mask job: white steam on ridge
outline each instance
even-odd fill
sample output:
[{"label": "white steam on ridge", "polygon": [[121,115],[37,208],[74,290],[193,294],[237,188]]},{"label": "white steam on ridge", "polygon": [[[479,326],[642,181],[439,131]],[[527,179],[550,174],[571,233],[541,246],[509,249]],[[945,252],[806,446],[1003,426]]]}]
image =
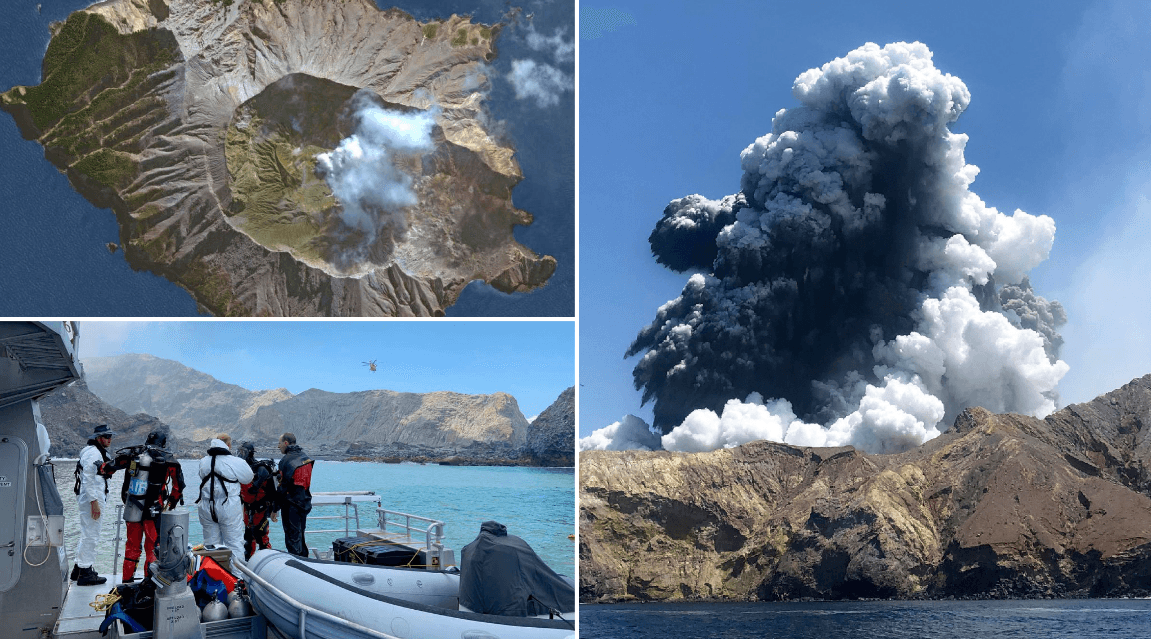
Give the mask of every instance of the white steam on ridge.
[{"label": "white steam on ridge", "polygon": [[342,218],[349,226],[363,231],[370,241],[384,226],[392,225],[401,232],[406,226],[403,209],[418,203],[412,187],[412,178],[396,169],[392,160],[395,154],[425,152],[433,149],[432,131],[435,124],[437,109],[407,113],[383,108],[373,101],[371,91],[364,89],[353,96],[352,103],[356,124],[355,133],[341,141],[336,150],[316,156],[316,170],[325,180],[342,205]]},{"label": "white steam on ridge", "polygon": [[[650,240],[658,261],[676,270],[702,269],[688,279],[681,296],[664,304],[627,353],[645,353],[635,367],[636,386],[655,402],[656,425],[663,431],[662,446],[668,450],[703,451],[763,439],[812,446],[852,445],[870,452],[898,452],[934,438],[967,406],[1044,416],[1055,409],[1057,384],[1069,368],[1058,356],[1063,308],[1032,293],[1025,273],[1048,257],[1054,238],[1054,220],[1017,211],[1006,216],[968,190],[979,170],[963,160],[967,136],[947,130],[971,101],[963,81],[935,69],[929,49],[921,43],[894,43],[881,48],[870,43],[797,78],[792,92],[803,106],[777,112],[770,132],[743,150],[741,192],[718,201],[695,195],[671,202]],[[623,447],[612,436],[636,442],[640,424],[615,424],[580,441],[581,449]]]}]

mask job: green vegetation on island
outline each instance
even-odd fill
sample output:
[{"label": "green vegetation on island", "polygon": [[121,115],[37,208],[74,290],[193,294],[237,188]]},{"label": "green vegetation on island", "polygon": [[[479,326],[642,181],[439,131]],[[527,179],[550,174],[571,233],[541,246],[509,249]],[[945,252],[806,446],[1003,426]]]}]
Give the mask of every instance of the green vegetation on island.
[{"label": "green vegetation on island", "polygon": [[297,74],[283,78],[240,107],[225,132],[224,148],[230,181],[232,201],[226,212],[234,224],[260,244],[274,250],[287,250],[304,259],[323,261],[329,240],[324,233],[329,214],[338,204],[326,182],[315,174],[316,156],[334,149],[343,137],[336,116],[356,89],[330,81]]},{"label": "green vegetation on island", "polygon": [[141,139],[148,130],[167,117],[162,99],[152,94],[155,88],[173,78],[174,72],[166,71],[178,58],[175,39],[166,31],[148,30],[126,35],[121,34],[100,15],[77,11],[59,26],[46,51],[43,65],[44,81],[38,86],[13,88],[1,97],[5,105],[24,105],[39,134],[41,144],[52,149],[57,161],[107,187],[122,189],[137,175],[138,167],[134,155],[140,151]]}]

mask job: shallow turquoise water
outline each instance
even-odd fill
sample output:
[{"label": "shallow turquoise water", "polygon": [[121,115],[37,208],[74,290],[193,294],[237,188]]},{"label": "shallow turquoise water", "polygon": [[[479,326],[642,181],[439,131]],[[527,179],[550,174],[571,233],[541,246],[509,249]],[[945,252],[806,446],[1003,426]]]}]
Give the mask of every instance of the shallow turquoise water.
[{"label": "shallow turquoise water", "polygon": [[[317,461],[313,476],[312,491],[371,490],[382,496],[384,508],[445,521],[446,545],[455,550],[458,563],[461,548],[477,536],[481,522],[491,519],[506,525],[509,533],[521,537],[558,573],[575,576],[575,543],[567,537],[575,531],[574,469],[503,467],[455,467],[432,465]],[[66,520],[65,541],[70,567],[79,531],[72,477],[73,461],[56,460],[56,482],[64,503]],[[190,540],[196,544],[203,538],[194,502],[200,482],[196,473],[198,461],[184,459],[182,463],[189,496],[183,506],[191,512]],[[114,551],[115,518],[108,518],[103,527],[96,569],[103,575],[110,571]],[[342,523],[314,519],[318,516],[343,514],[343,506],[315,507],[309,519],[309,529],[342,527]],[[305,537],[310,548],[330,549],[332,539],[345,536],[342,532],[325,534],[309,533]],[[124,473],[118,473],[110,483],[109,510],[114,514]],[[271,530],[272,547],[284,549],[281,524],[273,523]],[[374,520],[361,505],[361,526],[369,528]]]}]

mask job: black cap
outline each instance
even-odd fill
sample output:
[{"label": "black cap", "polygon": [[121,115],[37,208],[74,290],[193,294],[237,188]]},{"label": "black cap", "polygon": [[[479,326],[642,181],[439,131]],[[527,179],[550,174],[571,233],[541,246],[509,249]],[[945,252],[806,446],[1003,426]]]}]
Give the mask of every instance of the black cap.
[{"label": "black cap", "polygon": [[92,437],[94,438],[103,437],[110,437],[116,434],[115,432],[111,430],[108,426],[103,424],[95,427]]}]

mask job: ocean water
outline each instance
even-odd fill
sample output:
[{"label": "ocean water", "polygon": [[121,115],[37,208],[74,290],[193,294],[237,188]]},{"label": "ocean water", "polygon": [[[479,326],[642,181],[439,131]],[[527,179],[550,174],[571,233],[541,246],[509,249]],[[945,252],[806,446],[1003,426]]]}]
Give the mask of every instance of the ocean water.
[{"label": "ocean water", "polygon": [[[23,139],[9,114],[0,114],[0,316],[197,316],[197,306],[189,293],[159,276],[131,269],[120,250],[113,254],[106,247],[107,242],[120,242],[117,224],[111,210],[96,208],[72,189],[66,177],[45,159],[40,145]],[[493,118],[512,140],[525,178],[513,192],[513,204],[536,215],[533,226],[516,228],[516,238],[537,252],[557,257],[557,271],[546,286],[529,294],[505,295],[478,281],[469,285],[448,314],[454,316],[574,316],[574,251],[574,100],[569,92],[557,107],[540,108],[531,101],[517,100],[507,78],[513,58],[529,58],[556,63],[527,47],[521,30],[509,29],[498,41],[499,55],[491,64],[492,89],[487,104]],[[32,85],[40,83],[40,65],[49,40],[49,24],[91,4],[91,0],[42,0],[39,12],[35,0],[5,4],[5,28],[0,31],[0,92],[16,85]],[[381,7],[397,6],[422,19],[466,12],[485,22],[499,21],[510,5],[498,0],[393,2],[376,0]],[[550,36],[557,26],[574,25],[574,3],[540,1],[516,3],[532,13],[537,30]],[[571,63],[558,65],[571,74]]]},{"label": "ocean water", "polygon": [[665,639],[669,637],[691,637],[695,639],[827,639],[845,637],[868,639],[971,639],[991,637],[998,639],[1137,639],[1151,636],[1151,600],[1017,600],[1007,601],[843,602],[763,603],[712,603],[580,605],[580,636],[601,639]]},{"label": "ocean water", "polygon": [[[561,574],[575,577],[575,542],[567,537],[575,532],[574,468],[458,467],[431,465],[317,461],[313,475],[312,491],[371,490],[382,496],[384,508],[440,520],[445,523],[445,545],[455,550],[458,563],[462,547],[477,537],[482,521],[495,520],[507,526],[509,533],[522,537],[551,568]],[[55,460],[56,483],[63,499],[66,519],[65,544],[70,566],[79,536],[79,527],[73,477],[74,460]],[[102,527],[96,569],[101,575],[111,572],[115,543],[115,511],[124,474],[118,472],[110,483],[108,518]],[[184,509],[190,510],[190,541],[197,544],[203,539],[195,502],[200,482],[197,474],[198,460],[181,460],[187,486]],[[308,521],[308,530],[329,529],[343,526],[343,522],[314,519],[323,515],[343,515],[343,506],[314,507]],[[333,540],[346,535],[342,532],[321,534],[306,531],[308,548],[330,549]],[[270,537],[273,548],[284,549],[282,524],[272,523]],[[360,526],[374,527],[374,513],[367,512],[372,508],[360,505]],[[121,537],[125,534],[121,521]]]}]

